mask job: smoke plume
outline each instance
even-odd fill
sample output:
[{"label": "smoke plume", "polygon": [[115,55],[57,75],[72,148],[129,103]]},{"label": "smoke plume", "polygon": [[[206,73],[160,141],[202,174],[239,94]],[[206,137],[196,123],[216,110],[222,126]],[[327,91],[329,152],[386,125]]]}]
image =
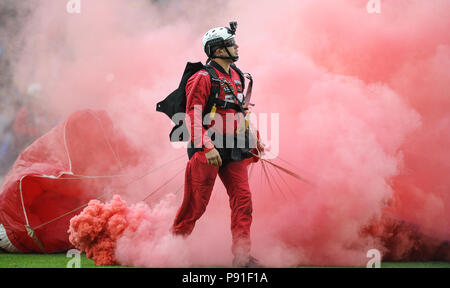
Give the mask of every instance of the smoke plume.
[{"label": "smoke plume", "polygon": [[[273,161],[307,178],[309,184],[294,178],[268,164],[257,163],[250,171],[253,200],[252,253],[265,264],[271,266],[314,265],[366,265],[366,251],[373,248],[381,250],[384,260],[449,260],[450,220],[450,153],[450,96],[450,2],[446,0],[381,1],[381,13],[368,13],[365,1],[287,0],[274,5],[273,1],[144,1],[106,0],[82,1],[81,14],[68,14],[65,1],[28,1],[31,12],[19,37],[23,43],[14,66],[14,83],[42,83],[41,99],[50,113],[62,118],[81,108],[105,109],[138,147],[144,149],[156,167],[186,150],[172,147],[167,136],[171,128],[170,120],[155,111],[156,104],[177,87],[186,62],[205,61],[200,38],[212,27],[225,26],[232,20],[238,20],[237,41],[240,47],[239,68],[251,73],[255,81],[253,93],[255,115],[278,113],[280,121],[279,134],[279,155]],[[164,179],[151,175],[125,192],[122,200],[114,197],[113,204],[96,203],[92,206],[121,204],[126,213],[116,212],[129,224],[118,234],[107,234],[114,242],[114,261],[123,265],[168,266],[229,265],[232,258],[228,199],[223,185],[217,183],[207,210],[188,239],[172,238],[169,230],[182,196],[175,191],[183,182],[182,173],[173,187],[162,189],[164,196],[138,204],[151,190],[147,184],[160,185]],[[92,222],[104,217],[84,211]],[[186,162],[173,162],[174,170],[183,168]],[[74,244],[84,247],[80,240],[74,240]],[[94,224],[87,234],[97,231]],[[265,133],[264,137],[270,140],[270,133]]]}]

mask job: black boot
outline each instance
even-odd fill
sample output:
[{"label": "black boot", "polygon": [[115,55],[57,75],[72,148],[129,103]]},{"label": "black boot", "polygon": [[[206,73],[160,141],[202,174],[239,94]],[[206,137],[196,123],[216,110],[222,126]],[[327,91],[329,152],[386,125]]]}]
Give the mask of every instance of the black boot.
[{"label": "black boot", "polygon": [[264,268],[264,266],[260,264],[258,260],[252,256],[250,255],[235,255],[235,256],[232,263],[233,267],[252,268]]}]

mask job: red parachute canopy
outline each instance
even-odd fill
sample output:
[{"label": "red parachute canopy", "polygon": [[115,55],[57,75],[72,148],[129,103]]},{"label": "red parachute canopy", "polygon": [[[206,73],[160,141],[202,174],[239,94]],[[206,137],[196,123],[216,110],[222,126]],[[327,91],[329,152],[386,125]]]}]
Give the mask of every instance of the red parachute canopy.
[{"label": "red parachute canopy", "polygon": [[0,248],[12,252],[29,252],[48,253],[66,251],[72,247],[68,238],[69,221],[75,214],[74,210],[86,204],[90,200],[108,193],[108,189],[113,189],[122,181],[126,169],[137,164],[139,154],[134,150],[120,131],[114,129],[112,122],[106,113],[102,111],[83,110],[72,114],[68,119],[34,142],[19,156],[10,172],[5,178],[0,191]]}]

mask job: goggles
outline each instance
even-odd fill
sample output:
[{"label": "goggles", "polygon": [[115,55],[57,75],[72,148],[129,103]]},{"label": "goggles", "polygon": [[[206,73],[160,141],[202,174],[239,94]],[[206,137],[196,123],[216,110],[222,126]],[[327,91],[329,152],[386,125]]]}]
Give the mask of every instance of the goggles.
[{"label": "goggles", "polygon": [[228,40],[225,44],[225,47],[231,47],[235,46],[236,43],[234,39],[230,39],[232,40]]}]

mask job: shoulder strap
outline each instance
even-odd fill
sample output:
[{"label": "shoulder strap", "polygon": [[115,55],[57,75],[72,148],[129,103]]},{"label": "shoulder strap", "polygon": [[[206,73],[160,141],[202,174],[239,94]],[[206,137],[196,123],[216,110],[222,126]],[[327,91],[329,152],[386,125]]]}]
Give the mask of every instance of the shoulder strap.
[{"label": "shoulder strap", "polygon": [[216,72],[212,66],[206,64],[205,68],[208,73],[210,77],[211,85],[210,94],[207,102],[205,107],[203,111],[203,116],[209,113],[210,113],[211,110],[216,100],[219,96],[221,84],[220,80]]},{"label": "shoulder strap", "polygon": [[249,85],[245,96],[244,105],[246,107],[250,106],[254,106],[254,104],[250,103],[252,92],[253,80],[252,76],[248,73],[244,73],[238,68],[236,66],[233,62],[231,65],[231,66],[239,75],[241,79],[243,89],[245,89],[245,79],[246,77],[249,81]]},{"label": "shoulder strap", "polygon": [[241,82],[242,88],[244,91],[245,87],[245,77],[243,72],[238,68],[237,67],[233,62],[230,66],[239,74]]}]

